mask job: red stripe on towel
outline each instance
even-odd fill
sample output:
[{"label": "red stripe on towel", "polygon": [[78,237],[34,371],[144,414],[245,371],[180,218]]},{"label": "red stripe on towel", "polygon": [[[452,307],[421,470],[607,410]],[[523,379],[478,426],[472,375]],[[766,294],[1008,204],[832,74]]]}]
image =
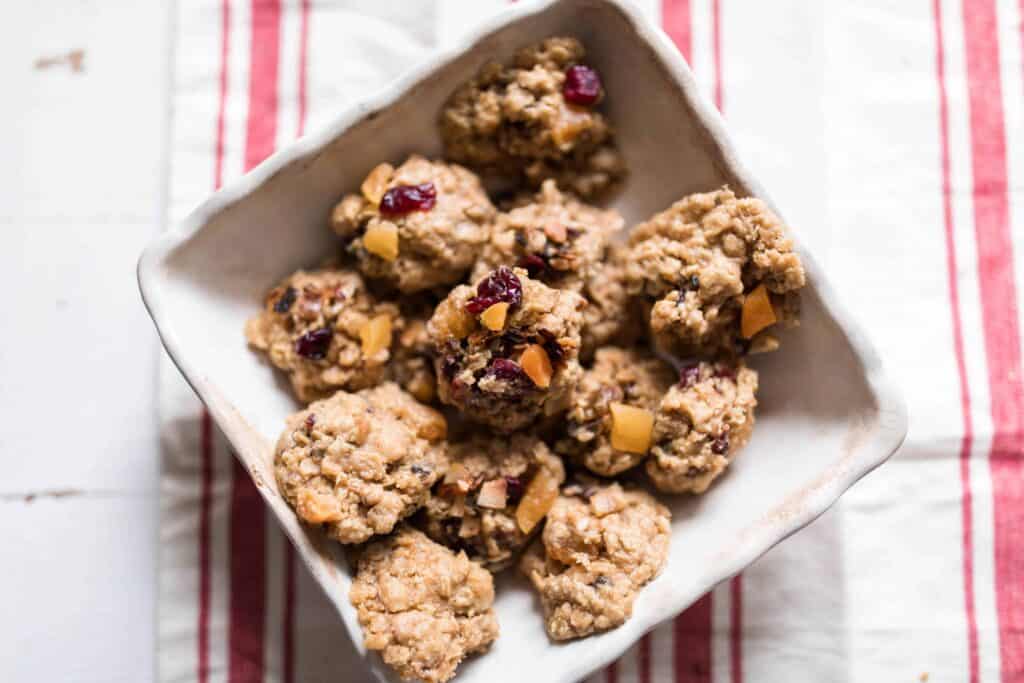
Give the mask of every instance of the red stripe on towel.
[{"label": "red stripe on towel", "polygon": [[[199,581],[197,643],[197,665],[196,678],[199,683],[206,683],[209,677],[209,632],[211,593],[211,527],[210,523],[212,500],[213,466],[213,451],[212,420],[204,406],[200,415],[200,462],[199,559]],[[230,41],[230,0],[223,0],[221,6],[220,66],[218,100],[214,140],[214,190],[219,189],[223,182],[223,170],[225,127],[225,114],[228,86],[228,56]]]},{"label": "red stripe on towel", "polygon": [[742,610],[743,600],[743,588],[742,573],[733,578],[730,583],[730,655],[731,679],[733,683],[742,683],[743,677],[742,642],[743,628]]},{"label": "red stripe on towel", "polygon": [[229,643],[228,680],[232,683],[262,683],[264,662],[265,576],[265,510],[263,502],[246,469],[235,459],[233,463],[233,482],[230,503],[230,568]]},{"label": "red stripe on towel", "polygon": [[[229,682],[234,683],[255,683],[263,681],[266,595],[265,533],[266,515],[264,503],[245,469],[235,462],[231,501],[230,562],[231,588],[229,615]],[[279,0],[251,0],[251,25],[248,111],[244,157],[245,171],[250,170],[273,152],[277,126],[281,7]]]},{"label": "red stripe on towel", "polygon": [[962,549],[963,577],[970,683],[977,683],[979,679],[978,637],[974,590],[972,493],[970,483],[970,456],[973,438],[970,391],[966,369],[959,290],[957,278],[958,269],[955,245],[952,203],[949,119],[945,67],[944,37],[942,25],[941,0],[933,0],[936,53],[936,72],[939,95],[940,153],[943,213],[947,260],[947,269],[954,349],[960,393],[960,406],[963,434],[959,452],[962,499]]},{"label": "red stripe on towel", "polygon": [[703,596],[674,620],[674,659],[675,683],[709,683],[711,679],[711,643],[712,597],[710,592]]},{"label": "red stripe on towel", "polygon": [[1021,529],[1024,524],[1024,388],[1022,384],[1020,338],[1007,181],[1006,136],[1000,70],[997,18],[995,0],[964,0],[963,6],[973,183],[972,191],[983,324],[994,435],[989,456],[993,496],[996,606],[998,615],[1001,668],[1003,681],[1024,681],[1024,564],[1020,560]]},{"label": "red stripe on towel", "polygon": [[638,675],[640,683],[651,683],[651,637],[649,633],[643,635],[638,646]]},{"label": "red stripe on towel", "polygon": [[688,63],[692,60],[692,22],[690,4],[690,0],[662,0],[661,4],[662,14],[662,24],[664,29],[676,45]]},{"label": "red stripe on towel", "polygon": [[209,675],[209,625],[210,603],[210,519],[212,499],[212,458],[212,424],[208,412],[203,408],[200,415],[201,447],[200,511],[199,528],[199,581],[197,641],[197,680],[201,683],[206,683]]}]

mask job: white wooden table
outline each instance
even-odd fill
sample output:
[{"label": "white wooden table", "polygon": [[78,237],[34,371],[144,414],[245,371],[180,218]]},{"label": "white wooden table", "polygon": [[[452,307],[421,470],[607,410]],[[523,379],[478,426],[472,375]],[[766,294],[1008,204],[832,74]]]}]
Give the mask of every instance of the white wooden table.
[{"label": "white wooden table", "polygon": [[[0,455],[5,469],[0,481],[0,539],[3,549],[0,589],[0,681],[144,681],[153,679],[158,451],[155,386],[158,345],[138,295],[133,270],[141,247],[161,228],[167,127],[170,8],[158,0],[44,0],[10,5],[0,26],[0,79],[6,86],[0,131],[0,225],[7,244],[0,252],[0,321]],[[67,54],[81,49],[81,71]]]}]

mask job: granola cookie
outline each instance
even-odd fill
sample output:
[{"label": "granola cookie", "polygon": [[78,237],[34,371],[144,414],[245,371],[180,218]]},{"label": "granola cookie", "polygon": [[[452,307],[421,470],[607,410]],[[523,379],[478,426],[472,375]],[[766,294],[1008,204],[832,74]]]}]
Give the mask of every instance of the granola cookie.
[{"label": "granola cookie", "polygon": [[397,523],[424,504],[434,483],[444,474],[446,466],[446,421],[440,413],[419,403],[392,382],[354,394],[339,392],[289,417],[275,452],[275,473],[280,492],[303,522],[323,526],[330,537],[347,544],[364,542],[374,535],[390,533]]},{"label": "granola cookie", "polygon": [[558,452],[572,457],[594,473],[610,477],[636,466],[647,456],[647,452],[638,448],[620,449],[613,445],[611,404],[623,404],[646,411],[652,415],[676,378],[674,371],[668,364],[645,351],[606,347],[597,351],[592,368],[585,371],[572,396],[572,402],[566,418],[566,435],[555,444]]},{"label": "granola cookie", "polygon": [[492,571],[497,571],[507,566],[529,538],[517,520],[518,505],[534,476],[543,468],[545,477],[561,485],[565,478],[564,468],[560,458],[552,454],[541,439],[523,434],[514,434],[507,438],[478,434],[464,442],[450,445],[450,466],[444,479],[435,486],[434,491],[424,510],[424,529],[431,538],[450,547],[465,551],[469,557]]},{"label": "granola cookie", "polygon": [[798,290],[806,284],[803,267],[780,221],[761,200],[751,198],[738,199],[728,187],[712,192],[689,195],[633,229],[626,261],[626,280],[630,293],[647,297],[653,304],[649,325],[658,342],[685,355],[711,355],[719,353],[744,353],[751,345],[756,351],[777,347],[777,342],[768,330],[749,342],[741,333],[741,314],[746,299],[762,284],[773,299],[770,314],[788,324],[796,321],[799,300]]},{"label": "granola cookie", "polygon": [[347,251],[356,258],[359,269],[366,277],[381,281],[405,293],[416,292],[459,282],[474,263],[479,251],[488,240],[495,210],[475,174],[460,166],[413,155],[396,169],[387,164],[377,166],[363,182],[360,194],[347,195],[333,210],[330,221],[332,229],[347,242]]},{"label": "granola cookie", "polygon": [[452,678],[459,663],[469,655],[487,650],[500,632],[493,608],[494,588],[491,574],[468,559],[464,553],[456,553],[432,541],[419,531],[402,525],[392,536],[371,542],[361,554],[349,596],[363,630],[365,648],[380,651],[382,658],[403,680],[441,683]]},{"label": "granola cookie", "polygon": [[510,432],[526,426],[542,415],[553,415],[565,409],[570,391],[581,373],[578,358],[584,299],[574,292],[554,289],[530,278],[525,270],[501,267],[479,281],[475,288],[467,285],[457,286],[437,308],[427,327],[437,351],[436,367],[441,402],[457,407],[467,417],[502,432]]},{"label": "granola cookie", "polygon": [[755,421],[756,393],[758,382],[757,372],[741,363],[719,362],[702,362],[685,367],[681,372],[681,379],[661,401],[654,424],[651,453],[646,464],[646,472],[658,490],[673,493],[703,493],[724,470],[740,449],[749,441]]},{"label": "granola cookie", "polygon": [[603,260],[611,238],[622,229],[624,222],[618,211],[595,208],[561,192],[553,180],[547,180],[532,200],[498,215],[491,237],[473,271],[473,281],[483,277],[499,266],[518,266],[526,269],[532,277],[556,288],[580,291]]},{"label": "granola cookie", "polygon": [[640,490],[625,490],[618,484],[586,480],[568,486],[549,512],[541,541],[533,544],[521,560],[520,568],[529,578],[540,595],[548,635],[556,641],[577,638],[618,627],[630,617],[634,600],[640,589],[657,576],[667,561],[670,538],[670,512],[647,493]]},{"label": "granola cookie", "polygon": [[585,197],[600,193],[625,174],[625,163],[614,144],[612,128],[596,108],[604,94],[598,72],[585,64],[585,51],[580,41],[570,37],[553,37],[519,51],[510,64],[488,63],[474,78],[454,92],[441,112],[440,125],[446,157],[475,168],[504,175],[516,174],[535,187],[551,177],[561,186]]},{"label": "granola cookie", "polygon": [[312,271],[297,271],[267,293],[263,312],[246,322],[245,333],[250,347],[266,353],[272,364],[286,372],[297,397],[305,403],[327,396],[339,389],[354,391],[383,382],[390,353],[390,344],[379,345],[371,354],[365,354],[362,339],[372,319],[380,317],[392,321],[400,315],[395,304],[378,301],[366,288],[359,273],[337,268],[325,268]]}]

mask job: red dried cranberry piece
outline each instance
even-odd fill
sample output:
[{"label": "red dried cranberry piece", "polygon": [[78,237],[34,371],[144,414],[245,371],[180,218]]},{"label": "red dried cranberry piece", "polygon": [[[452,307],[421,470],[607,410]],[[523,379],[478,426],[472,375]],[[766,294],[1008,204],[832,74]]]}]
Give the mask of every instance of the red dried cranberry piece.
[{"label": "red dried cranberry piece", "polygon": [[521,499],[525,489],[525,487],[522,481],[519,477],[511,476],[505,476],[507,500],[509,504],[516,504]]},{"label": "red dried cranberry piece", "polygon": [[508,302],[512,308],[521,303],[522,297],[522,285],[518,277],[508,267],[502,266],[482,280],[477,287],[477,295],[469,300],[466,305],[466,310],[474,315],[478,315],[494,304],[501,302]]},{"label": "red dried cranberry piece", "polygon": [[332,336],[332,329],[325,327],[307,332],[297,339],[295,343],[295,352],[302,357],[312,360],[319,360],[325,358],[329,347]]},{"label": "red dried cranberry piece", "polygon": [[552,364],[557,364],[563,360],[565,355],[565,349],[552,337],[545,334],[542,334],[544,341],[542,345],[548,356]]},{"label": "red dried cranberry piece", "polygon": [[681,368],[679,386],[684,389],[689,387],[696,383],[699,379],[700,375],[699,365],[693,364]]},{"label": "red dried cranberry piece", "polygon": [[542,275],[549,266],[543,257],[536,254],[527,254],[518,261],[517,266],[526,269],[531,277],[536,278]]},{"label": "red dried cranberry piece", "polygon": [[287,313],[296,300],[297,296],[297,290],[293,287],[289,286],[278,300],[274,303],[273,310],[277,313]]},{"label": "red dried cranberry piece", "polygon": [[416,185],[402,185],[389,189],[382,197],[379,208],[381,215],[388,216],[400,215],[414,211],[427,211],[434,207],[436,200],[436,191],[432,181]]},{"label": "red dried cranberry piece", "polygon": [[596,103],[600,97],[602,89],[601,79],[596,70],[584,65],[574,65],[565,72],[565,81],[563,87],[563,95],[566,100],[572,103],[584,106],[590,106]]},{"label": "red dried cranberry piece", "polygon": [[711,449],[713,453],[721,455],[726,453],[729,448],[729,436],[727,432],[712,440]]},{"label": "red dried cranberry piece", "polygon": [[314,426],[316,422],[316,414],[311,413],[306,417],[304,422],[307,430],[311,430]]},{"label": "red dried cranberry piece", "polygon": [[715,366],[714,375],[716,378],[735,379],[735,370],[731,366],[724,364],[719,364]]},{"label": "red dried cranberry piece", "polygon": [[447,354],[442,358],[441,365],[441,371],[444,377],[448,378],[449,380],[455,377],[459,370],[460,364],[456,355],[452,354]]},{"label": "red dried cranberry piece", "polygon": [[520,382],[528,379],[522,367],[516,362],[506,359],[497,359],[492,362],[487,371],[488,374],[498,379],[510,382]]}]

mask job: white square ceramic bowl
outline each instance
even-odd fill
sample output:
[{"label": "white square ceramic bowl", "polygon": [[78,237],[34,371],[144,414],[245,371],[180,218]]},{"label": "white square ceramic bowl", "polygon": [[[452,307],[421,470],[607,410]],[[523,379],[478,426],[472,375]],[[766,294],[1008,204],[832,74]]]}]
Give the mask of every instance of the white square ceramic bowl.
[{"label": "white square ceramic bowl", "polygon": [[[272,448],[287,414],[297,409],[283,381],[243,342],[243,324],[259,307],[266,288],[295,269],[317,263],[333,248],[325,217],[343,192],[355,189],[367,171],[380,161],[400,162],[410,152],[437,154],[440,149],[435,117],[447,95],[488,59],[507,57],[517,48],[558,33],[576,35],[586,44],[589,61],[600,70],[609,94],[605,104],[632,172],[615,205],[632,224],[684,195],[728,184],[740,192],[771,201],[738,160],[717,112],[699,93],[687,65],[664,34],[628,5],[614,0],[551,0],[516,6],[494,18],[455,49],[434,58],[383,91],[339,114],[333,125],[291,145],[204,203],[181,225],[159,238],[143,255],[138,268],[142,295],[168,351],[233,445],[275,515],[361,647],[360,629],[347,597],[351,575],[338,547],[316,530],[303,528],[277,493],[271,466]],[[785,335],[781,351],[752,360],[762,374],[758,423],[752,440],[730,471],[703,496],[670,498],[673,515],[672,551],[666,569],[638,597],[631,620],[613,632],[567,644],[551,644],[545,636],[538,607],[527,585],[514,574],[501,578],[497,609],[503,633],[489,653],[464,664],[457,679],[465,683],[510,680],[574,682],[617,656],[658,623],[677,614],[714,585],[743,569],[768,549],[818,516],[858,479],[893,453],[906,433],[906,409],[864,333],[842,310],[811,254],[800,248],[809,275],[801,327]],[[389,677],[375,655],[367,654],[368,663],[383,679]]]}]

